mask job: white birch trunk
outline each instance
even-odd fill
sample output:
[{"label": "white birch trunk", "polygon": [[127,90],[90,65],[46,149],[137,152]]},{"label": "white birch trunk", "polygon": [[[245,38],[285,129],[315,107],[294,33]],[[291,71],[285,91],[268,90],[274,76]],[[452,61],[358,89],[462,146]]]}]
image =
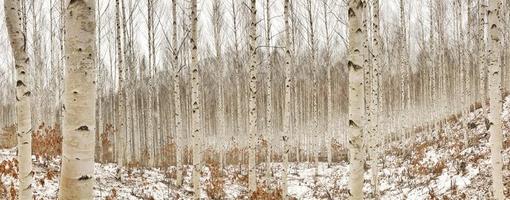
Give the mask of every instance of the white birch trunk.
[{"label": "white birch trunk", "polygon": [[308,34],[309,44],[311,48],[310,51],[310,56],[311,60],[310,66],[312,70],[312,128],[313,140],[315,144],[313,150],[312,148],[314,159],[315,176],[319,175],[318,174],[318,161],[320,146],[319,138],[318,121],[318,94],[317,73],[316,50],[315,44],[314,25],[313,17],[312,12],[313,12],[312,7],[312,0],[308,0],[307,3],[308,20],[309,26]]},{"label": "white birch trunk", "polygon": [[116,106],[116,114],[117,122],[115,127],[117,130],[117,156],[116,160],[119,165],[125,165],[126,147],[126,139],[125,120],[126,112],[125,105],[126,101],[125,97],[124,76],[125,71],[124,62],[124,58],[123,51],[124,47],[122,43],[122,27],[121,11],[120,0],[116,0],[115,3],[116,37],[117,57],[116,56],[118,72],[117,76],[118,80],[118,94],[117,92],[118,103]]},{"label": "white birch trunk", "polygon": [[379,134],[379,118],[380,114],[379,95],[380,65],[381,65],[380,59],[381,49],[380,43],[381,37],[379,33],[379,23],[380,25],[379,16],[379,0],[372,0],[372,10],[373,8],[372,17],[372,45],[373,63],[371,76],[372,84],[372,94],[371,99],[372,103],[371,107],[372,119],[370,127],[371,127],[370,135],[369,152],[371,160],[371,170],[372,178],[371,182],[373,187],[373,197],[377,199],[379,198],[378,177],[379,167],[378,169],[379,161],[379,152],[380,144],[378,138]]},{"label": "white birch trunk", "polygon": [[191,52],[191,102],[192,115],[191,131],[193,154],[193,164],[192,181],[194,192],[194,199],[200,199],[200,173],[201,169],[199,169],[200,161],[200,141],[202,125],[201,118],[201,105],[200,96],[201,78],[198,66],[197,31],[198,16],[197,15],[197,0],[191,0],[191,36],[190,40]]},{"label": "white birch trunk", "polygon": [[361,0],[350,0],[348,6],[348,33],[349,49],[348,57],[349,79],[349,98],[348,102],[349,118],[349,128],[348,132],[349,136],[349,181],[348,187],[349,189],[350,199],[356,200],[363,199],[363,194],[362,190],[363,186],[364,157],[363,138],[364,110],[365,106],[364,99],[364,83],[363,79],[364,75],[363,66],[363,62],[362,45],[364,34],[362,30],[362,20],[363,4]]},{"label": "white birch trunk", "polygon": [[505,198],[503,192],[503,181],[502,172],[503,164],[501,152],[503,139],[502,134],[502,120],[501,116],[502,112],[501,75],[501,67],[500,54],[499,54],[501,46],[501,28],[500,15],[502,3],[500,0],[489,0],[488,18],[490,39],[488,49],[489,67],[489,91],[490,109],[488,114],[489,120],[490,145],[491,153],[491,161],[492,171],[491,169],[493,197],[498,200],[502,200]]},{"label": "white birch trunk", "polygon": [[67,10],[66,21],[65,52],[67,64],[66,71],[64,97],[64,107],[62,161],[60,188],[59,199],[93,199],[94,171],[94,150],[95,140],[94,136],[95,128],[95,105],[96,95],[95,80],[96,76],[95,65],[95,1],[91,0],[73,0],[68,3]]},{"label": "white birch trunk", "polygon": [[487,107],[486,100],[487,102],[486,80],[487,76],[486,55],[486,44],[485,40],[486,32],[485,34],[486,28],[486,17],[487,7],[486,0],[478,0],[479,12],[479,28],[478,32],[479,48],[479,80],[479,89],[481,97],[481,104],[483,117],[487,117]]},{"label": "white birch trunk", "polygon": [[172,0],[172,25],[173,29],[172,34],[173,55],[172,60],[173,58],[174,76],[174,86],[173,90],[174,96],[174,103],[175,131],[176,159],[176,166],[177,170],[176,175],[176,185],[181,186],[183,181],[182,172],[182,145],[182,134],[183,136],[182,128],[181,105],[180,82],[180,75],[179,77],[180,69],[178,59],[177,34],[177,0]]},{"label": "white birch trunk", "polygon": [[290,147],[289,149],[288,139],[290,134],[291,113],[290,115],[291,107],[291,93],[292,77],[291,72],[292,52],[291,31],[292,31],[289,23],[290,17],[290,0],[284,0],[284,13],[285,35],[285,91],[283,111],[284,114],[283,119],[283,134],[282,138],[283,144],[283,176],[282,180],[283,184],[282,189],[283,194],[282,195],[284,200],[288,199],[288,175],[289,165],[288,160]]},{"label": "white birch trunk", "polygon": [[256,171],[255,167],[256,163],[256,142],[257,138],[256,134],[257,130],[257,102],[256,98],[257,88],[257,81],[258,65],[259,63],[257,55],[257,9],[256,0],[251,0],[250,9],[250,38],[249,47],[251,58],[250,56],[249,77],[249,127],[249,164],[248,168],[249,172],[248,177],[248,185],[250,192],[254,192],[256,189]]},{"label": "white birch trunk", "polygon": [[26,34],[23,30],[23,11],[20,4],[25,2],[24,1],[18,0],[4,0],[4,7],[7,30],[14,58],[16,86],[16,115],[17,127],[16,131],[17,139],[17,145],[19,184],[18,199],[23,200],[28,200],[32,199],[32,187],[33,177],[31,153],[32,153],[32,136],[33,128],[31,124],[31,95],[30,86],[29,57],[27,53]]},{"label": "white birch trunk", "polygon": [[332,166],[331,165],[332,159],[332,148],[333,132],[333,120],[332,89],[331,72],[332,68],[331,63],[331,57],[330,48],[331,36],[329,31],[328,12],[329,7],[327,1],[328,0],[323,0],[323,12],[326,44],[325,61],[327,73],[326,75],[327,93],[327,104],[326,137],[326,141],[327,157],[328,167]]},{"label": "white birch trunk", "polygon": [[266,87],[266,132],[265,139],[267,144],[266,155],[266,180],[269,180],[271,173],[271,166],[272,136],[273,131],[272,112],[273,107],[272,106],[272,67],[271,54],[272,48],[270,47],[271,43],[271,25],[270,0],[266,0],[265,5],[266,3],[265,11],[266,11],[265,15],[266,31],[266,48],[268,48],[267,63]]}]

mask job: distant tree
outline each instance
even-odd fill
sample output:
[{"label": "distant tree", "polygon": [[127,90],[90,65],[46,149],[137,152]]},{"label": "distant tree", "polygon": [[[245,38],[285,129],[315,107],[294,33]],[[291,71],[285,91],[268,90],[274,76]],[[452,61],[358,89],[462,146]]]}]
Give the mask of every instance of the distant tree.
[{"label": "distant tree", "polygon": [[282,188],[283,192],[282,196],[285,200],[288,199],[288,186],[289,154],[290,149],[289,146],[289,139],[291,127],[291,92],[292,82],[293,78],[291,73],[291,69],[293,61],[293,44],[291,38],[291,34],[292,30],[290,24],[290,0],[284,0],[284,11],[285,45],[285,54],[284,69],[285,79],[284,86],[285,90],[284,94],[283,117],[283,133],[282,137],[283,147],[283,184]]},{"label": "distant tree", "polygon": [[201,98],[200,94],[201,82],[201,77],[198,64],[199,58],[198,59],[197,38],[198,40],[197,33],[198,20],[197,7],[197,0],[191,0],[191,36],[190,40],[191,52],[191,81],[191,112],[192,112],[191,116],[192,120],[191,127],[191,133],[193,149],[193,164],[192,181],[195,194],[194,195],[194,199],[200,199],[200,180],[199,180],[201,169],[199,168],[201,160],[199,150],[200,152],[200,144],[202,133],[201,129],[202,125],[201,116]]},{"label": "distant tree", "polygon": [[257,125],[257,77],[259,61],[257,55],[257,51],[258,47],[257,40],[258,35],[257,32],[257,0],[251,0],[250,9],[250,27],[249,32],[250,41],[249,46],[250,52],[249,75],[249,128],[248,132],[249,136],[249,164],[248,168],[249,172],[249,176],[248,183],[250,192],[254,192],[256,189],[256,171],[255,167],[256,163],[256,155]]}]

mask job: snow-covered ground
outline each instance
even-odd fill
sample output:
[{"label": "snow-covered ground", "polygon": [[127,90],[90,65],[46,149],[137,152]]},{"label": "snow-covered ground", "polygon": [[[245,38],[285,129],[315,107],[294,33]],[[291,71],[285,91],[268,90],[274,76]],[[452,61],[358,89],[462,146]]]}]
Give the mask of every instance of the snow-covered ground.
[{"label": "snow-covered ground", "polygon": [[[476,110],[464,119],[472,125],[465,128],[458,122],[444,125],[441,130],[430,133],[423,132],[418,135],[415,143],[396,144],[386,150],[380,163],[379,184],[381,199],[393,200],[404,199],[490,199],[490,188],[491,184],[489,150],[488,142],[489,138],[480,110]],[[184,185],[180,187],[175,187],[175,169],[121,168],[114,164],[96,164],[96,176],[95,195],[97,199],[190,199],[193,195],[191,184],[191,168],[186,166]],[[296,199],[346,199],[348,195],[348,163],[342,162],[328,167],[326,163],[320,163],[316,174],[313,163],[292,163],[289,173],[289,194]],[[247,192],[247,178],[245,168],[240,172],[239,166],[230,166],[223,170],[224,177],[217,167],[204,167],[201,180],[202,186],[201,196],[205,199],[250,199]],[[56,199],[58,192],[59,171],[60,159],[44,160],[34,158],[35,181],[34,194],[37,199]],[[15,166],[15,149],[0,150],[0,199],[10,199],[11,193],[15,192],[17,185]],[[278,199],[281,189],[282,163],[273,163],[271,167],[273,172],[272,177],[267,181],[264,175],[265,165],[258,166],[259,189],[251,199]],[[503,115],[504,119],[505,144],[503,153],[505,194],[510,199],[510,141],[508,133],[510,125],[510,99],[507,98]],[[368,171],[365,175],[365,194],[370,194],[372,190],[370,183],[371,175]],[[465,130],[469,131],[470,140],[468,146],[465,146],[462,137]]]}]

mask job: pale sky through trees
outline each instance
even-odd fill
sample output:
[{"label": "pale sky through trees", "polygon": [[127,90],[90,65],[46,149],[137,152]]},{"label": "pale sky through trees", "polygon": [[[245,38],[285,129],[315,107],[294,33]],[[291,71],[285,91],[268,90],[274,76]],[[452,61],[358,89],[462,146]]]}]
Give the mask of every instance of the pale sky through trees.
[{"label": "pale sky through trees", "polygon": [[[171,1],[158,0],[156,9],[157,51],[157,65],[161,70],[170,64],[162,63],[166,49],[171,47],[170,43],[171,25]],[[343,1],[327,0],[330,8],[329,20],[331,24],[330,31],[333,37],[333,55],[338,55],[345,51],[345,25],[346,21],[345,12],[345,6]],[[210,21],[212,0],[199,1],[199,48],[202,58],[213,56],[212,31],[212,25]],[[102,36],[104,41],[100,44],[102,49],[101,58],[103,64],[107,65],[111,64],[108,48],[113,46],[113,39],[108,39],[114,30],[114,20],[109,20],[113,15],[113,5],[110,1],[100,0],[101,8],[96,10],[102,13],[103,26],[105,30]],[[136,49],[147,56],[147,50],[146,1],[136,1],[130,0],[132,7],[136,7],[133,14],[134,24],[137,28],[136,36],[137,40]],[[417,16],[416,8],[422,8],[422,16],[427,20],[428,12],[428,3],[423,4],[422,1],[409,1],[415,3],[410,5],[412,22],[409,26],[411,40],[410,45],[413,50],[412,55],[416,53],[418,47],[416,43],[420,25]],[[277,41],[281,43],[283,27],[283,1],[272,0],[272,36],[272,46],[278,47]],[[384,30],[387,25],[397,26],[399,17],[398,0],[381,1],[382,16],[381,21],[382,34],[389,34]],[[222,37],[225,42],[225,51],[232,47],[232,23],[231,0],[222,0],[224,24]],[[49,40],[49,3],[53,1],[36,1],[37,21],[44,31],[40,31],[44,36],[44,40]],[[322,21],[322,0],[317,0],[314,7],[315,11],[315,22],[319,48],[324,46],[323,36],[325,31]],[[304,23],[306,16],[303,5],[299,5],[300,10],[296,11],[295,16],[298,20],[299,32],[298,39],[305,41],[307,36],[306,32],[308,24]],[[8,72],[11,68],[7,67],[12,61],[8,51],[0,51],[0,80],[6,81]],[[0,49],[10,48],[6,37],[6,32],[3,27],[0,31]],[[261,20],[258,25],[259,35],[263,36],[265,21]],[[28,16],[28,32],[32,31],[33,18]],[[49,54],[47,43],[43,43],[45,46],[43,54],[47,58]],[[239,16],[248,9],[244,4],[239,10]],[[264,1],[258,1],[258,9],[263,10]],[[247,26],[240,23],[239,29],[245,32]],[[29,48],[32,43],[31,34],[27,37]],[[58,20],[58,12],[55,8],[54,21]],[[0,26],[5,27],[4,20],[0,18]],[[264,12],[259,12],[258,17],[262,20]],[[179,14],[185,8],[181,5],[178,10]],[[340,61],[338,56],[332,56],[336,61]],[[425,21],[425,27],[428,28],[429,21]],[[182,27],[181,20],[178,20],[179,27]],[[0,15],[3,15],[3,9],[0,9]],[[8,88],[1,88],[3,93]],[[300,4],[305,2],[296,1]],[[427,28],[424,33],[428,34]],[[46,61],[45,66],[50,64]],[[29,55],[33,56],[30,50]],[[244,41],[244,37],[240,37]]]}]

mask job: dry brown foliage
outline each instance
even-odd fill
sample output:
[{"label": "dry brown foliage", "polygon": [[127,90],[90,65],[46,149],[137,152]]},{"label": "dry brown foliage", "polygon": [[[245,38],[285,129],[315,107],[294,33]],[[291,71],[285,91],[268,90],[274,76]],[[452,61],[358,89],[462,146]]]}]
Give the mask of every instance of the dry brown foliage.
[{"label": "dry brown foliage", "polygon": [[128,169],[128,170],[132,169],[139,168],[143,167],[143,164],[138,161],[132,161],[128,162],[126,166]]},{"label": "dry brown foliage", "polygon": [[115,188],[114,187],[111,191],[111,194],[106,197],[106,200],[116,200],[117,198],[117,192]]},{"label": "dry brown foliage", "polygon": [[225,181],[223,177],[221,175],[221,168],[220,170],[218,164],[214,163],[210,164],[209,163],[210,177],[210,181],[206,183],[205,191],[211,199],[224,199],[225,197],[224,187]]},{"label": "dry brown foliage", "polygon": [[176,149],[177,147],[175,142],[173,138],[172,137],[168,140],[171,141],[167,143],[162,146],[161,151],[162,155],[166,155],[161,158],[161,163],[159,164],[163,167],[166,166],[175,165],[176,163],[176,158],[175,156],[177,151]]},{"label": "dry brown foliage", "polygon": [[[18,161],[14,158],[11,160],[3,160],[0,164],[0,176],[10,176],[16,179],[18,178],[18,171],[17,173]],[[3,182],[0,182],[0,198],[6,199],[10,199],[14,200],[17,196],[17,192],[13,184],[12,183],[8,191],[7,186],[5,186]]]},{"label": "dry brown foliage", "polygon": [[429,194],[428,192],[429,196],[429,199],[432,200],[438,200],[438,198],[435,193],[433,189],[429,189]]},{"label": "dry brown foliage", "polygon": [[[165,178],[168,179],[176,179],[177,177],[177,170],[171,170],[167,169],[169,170],[165,170]],[[185,174],[185,170],[182,170],[182,174],[183,173],[182,175],[184,178]]]},{"label": "dry brown foliage", "polygon": [[434,165],[432,169],[432,173],[437,176],[439,176],[441,173],[442,175],[443,169],[447,168],[446,167],[446,162],[443,160],[438,161],[435,165]]},{"label": "dry brown foliage", "polygon": [[6,187],[2,181],[0,181],[0,198],[2,198],[6,199],[7,197],[7,193],[8,191]]},{"label": "dry brown foliage", "polygon": [[[38,159],[41,157],[47,160],[53,158],[62,154],[62,136],[60,130],[57,128],[53,128],[50,126],[46,128],[43,122],[39,127],[33,134],[32,143],[32,147],[33,153]],[[57,127],[59,126],[54,126]]]},{"label": "dry brown foliage", "polygon": [[17,193],[16,188],[15,188],[13,183],[12,182],[9,190],[10,196],[10,198],[11,200],[15,200],[17,197]]},{"label": "dry brown foliage", "polygon": [[0,148],[12,148],[16,146],[16,142],[17,142],[15,131],[16,133],[16,127],[15,125],[11,125],[11,126],[4,127],[1,131],[0,129]]},{"label": "dry brown foliage", "polygon": [[17,159],[13,158],[12,160],[3,160],[0,164],[0,176],[10,176],[17,179],[18,177],[17,166],[18,168],[18,163]]},{"label": "dry brown foliage", "polygon": [[506,149],[510,148],[510,137],[506,139],[503,144],[503,148]]},{"label": "dry brown foliage", "polygon": [[237,169],[239,170],[235,170],[232,174],[233,176],[232,178],[233,182],[237,183],[243,186],[248,186],[248,174],[243,174],[241,170]]},{"label": "dry brown foliage", "polygon": [[104,162],[113,162],[113,146],[110,138],[113,137],[114,134],[116,130],[114,128],[112,124],[106,124],[104,128],[102,133],[100,134],[101,144],[101,161]]},{"label": "dry brown foliage", "polygon": [[433,144],[432,143],[428,141],[427,141],[420,144],[416,145],[413,147],[412,148],[415,152],[414,156],[412,160],[411,165],[415,165],[419,164],[420,161],[423,160],[424,157],[427,149],[429,147]]},{"label": "dry brown foliage", "polygon": [[256,191],[255,191],[250,195],[249,199],[256,200],[278,200],[283,199],[282,194],[282,189],[279,187],[275,189],[271,189],[264,185],[258,185]]}]

